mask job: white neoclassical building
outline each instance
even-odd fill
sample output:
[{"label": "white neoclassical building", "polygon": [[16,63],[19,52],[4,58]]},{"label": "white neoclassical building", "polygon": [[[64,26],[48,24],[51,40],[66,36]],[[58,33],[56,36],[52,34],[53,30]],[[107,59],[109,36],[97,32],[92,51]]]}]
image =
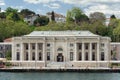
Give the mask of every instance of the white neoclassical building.
[{"label": "white neoclassical building", "polygon": [[12,39],[13,43],[12,48],[12,62],[16,65],[28,67],[57,67],[61,66],[62,67],[95,67],[107,67],[109,66],[110,54],[110,43],[111,39],[108,37],[104,37],[97,35],[94,34],[88,31],[33,31],[32,33],[19,37],[13,37]]}]

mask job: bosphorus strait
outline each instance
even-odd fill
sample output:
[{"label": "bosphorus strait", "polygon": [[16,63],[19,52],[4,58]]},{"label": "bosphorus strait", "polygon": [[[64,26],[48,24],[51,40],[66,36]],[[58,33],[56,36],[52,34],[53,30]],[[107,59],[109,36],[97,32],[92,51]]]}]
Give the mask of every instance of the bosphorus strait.
[{"label": "bosphorus strait", "polygon": [[23,72],[18,73],[14,73],[13,71],[13,73],[9,72],[5,73],[7,72],[0,72],[0,80],[119,80],[120,76],[120,74],[118,73],[86,73],[72,72],[27,72],[21,73]]}]

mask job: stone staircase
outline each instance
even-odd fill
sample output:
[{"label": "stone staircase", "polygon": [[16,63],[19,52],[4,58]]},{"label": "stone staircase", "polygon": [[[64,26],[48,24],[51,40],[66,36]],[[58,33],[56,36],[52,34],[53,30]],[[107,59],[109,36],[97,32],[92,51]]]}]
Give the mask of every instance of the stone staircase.
[{"label": "stone staircase", "polygon": [[68,62],[51,62],[47,64],[47,67],[69,67],[73,65]]}]

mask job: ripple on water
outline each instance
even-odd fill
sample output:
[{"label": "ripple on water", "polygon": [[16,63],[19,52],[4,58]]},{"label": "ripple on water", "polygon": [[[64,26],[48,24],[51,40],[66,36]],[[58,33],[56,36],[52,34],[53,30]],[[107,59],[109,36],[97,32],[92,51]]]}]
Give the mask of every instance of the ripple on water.
[{"label": "ripple on water", "polygon": [[53,72],[49,73],[51,72],[47,73],[42,72],[36,73],[38,72],[31,73],[33,72],[20,73],[16,73],[4,72],[0,72],[0,80],[119,80],[120,78],[120,74],[118,73],[76,73],[78,72],[74,73],[76,72],[71,73],[73,72],[59,73],[56,72],[52,73]]}]

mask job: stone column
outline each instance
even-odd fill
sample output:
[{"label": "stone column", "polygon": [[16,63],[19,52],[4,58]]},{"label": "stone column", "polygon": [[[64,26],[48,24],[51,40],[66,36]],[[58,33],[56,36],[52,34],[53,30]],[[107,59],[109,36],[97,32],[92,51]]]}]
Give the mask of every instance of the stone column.
[{"label": "stone column", "polygon": [[77,61],[77,43],[75,41],[75,45],[74,49],[75,47],[74,51],[75,49],[74,54],[74,59],[75,57],[74,61]]},{"label": "stone column", "polygon": [[28,44],[28,58],[30,62],[31,60],[31,47],[30,43],[26,43]]},{"label": "stone column", "polygon": [[45,61],[45,43],[44,41],[42,45],[43,51],[43,61]]},{"label": "stone column", "polygon": [[16,54],[15,47],[15,43],[13,42],[11,47],[12,49],[12,61],[16,60],[15,55]]},{"label": "stone column", "polygon": [[92,43],[90,43],[89,47],[90,45],[90,47],[89,51],[90,49],[89,53],[90,52],[89,56],[89,60],[92,61]]},{"label": "stone column", "polygon": [[52,50],[53,48],[52,55],[52,59],[54,63],[55,59],[55,38],[53,38],[53,43]]},{"label": "stone column", "polygon": [[109,51],[110,47],[108,40],[105,44],[104,42],[104,55],[105,61],[109,61],[110,57],[109,59],[110,53],[109,55],[110,51],[110,49]]},{"label": "stone column", "polygon": [[38,58],[38,45],[39,44],[35,43],[35,59],[37,62]]},{"label": "stone column", "polygon": [[65,61],[64,59],[65,62],[70,61],[68,59],[70,58],[68,58],[70,54],[69,55],[68,46],[68,40],[69,39],[65,38],[66,44],[66,53],[64,57]]},{"label": "stone column", "polygon": [[20,53],[20,60],[23,61],[24,61],[24,52],[23,43],[21,43],[20,46],[21,46]]},{"label": "stone column", "polygon": [[97,46],[97,61],[101,60],[100,59],[100,46],[98,41]]},{"label": "stone column", "polygon": [[85,51],[84,42],[82,42],[82,61],[86,60],[84,58]]}]

